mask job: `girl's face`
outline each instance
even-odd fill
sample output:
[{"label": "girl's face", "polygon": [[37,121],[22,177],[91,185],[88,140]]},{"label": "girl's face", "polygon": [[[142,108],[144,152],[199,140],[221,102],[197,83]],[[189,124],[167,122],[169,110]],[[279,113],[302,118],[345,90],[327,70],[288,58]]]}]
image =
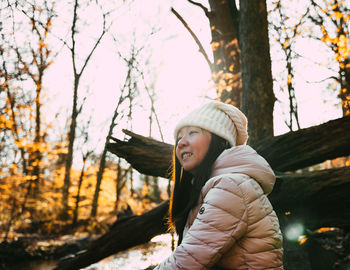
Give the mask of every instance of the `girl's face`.
[{"label": "girl's face", "polygon": [[180,163],[185,170],[195,174],[198,167],[204,158],[208,150],[211,139],[211,134],[207,131],[197,127],[187,126],[180,129],[177,138],[177,145],[175,153]]}]

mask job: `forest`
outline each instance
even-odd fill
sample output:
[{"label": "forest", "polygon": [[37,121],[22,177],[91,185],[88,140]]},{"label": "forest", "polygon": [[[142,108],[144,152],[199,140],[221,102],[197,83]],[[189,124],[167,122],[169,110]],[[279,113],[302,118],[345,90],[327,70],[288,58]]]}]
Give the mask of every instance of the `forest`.
[{"label": "forest", "polygon": [[[41,0],[7,0],[0,3],[0,256],[0,269],[20,269],[17,263],[51,260],[55,263],[46,269],[81,269],[141,245],[147,245],[154,237],[167,233],[166,219],[172,185],[170,174],[173,146],[172,131],[181,114],[211,99],[235,105],[243,111],[248,119],[249,143],[267,160],[277,175],[277,182],[269,198],[279,218],[284,239],[284,266],[285,270],[302,269],[350,269],[350,2],[338,0],[286,0],[274,1],[252,0],[165,1],[67,0],[63,1]],[[176,238],[172,233],[170,245],[174,248]]]}]

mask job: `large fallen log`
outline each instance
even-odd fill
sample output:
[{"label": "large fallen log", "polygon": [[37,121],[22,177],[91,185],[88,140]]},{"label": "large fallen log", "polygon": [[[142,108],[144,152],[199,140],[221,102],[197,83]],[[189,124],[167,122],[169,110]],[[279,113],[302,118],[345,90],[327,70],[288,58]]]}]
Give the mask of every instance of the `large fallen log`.
[{"label": "large fallen log", "polygon": [[[320,163],[326,160],[338,157],[350,155],[350,116],[346,116],[320,125],[307,128],[266,139],[258,142],[255,148],[257,152],[267,159],[273,169],[277,171],[287,171],[294,170]],[[122,141],[112,138],[116,142],[108,144],[108,150],[117,155],[124,158],[137,170],[141,173],[156,176],[167,177],[169,170],[173,146],[165,143],[124,130],[125,133],[132,137],[127,141]]]},{"label": "large fallen log", "polygon": [[[350,227],[350,167],[343,168],[296,174],[285,174],[278,176],[277,183],[274,190],[269,197],[279,217],[282,226],[295,222],[303,224],[306,228],[313,229],[321,227],[339,226],[340,227]],[[106,257],[129,248],[136,245],[148,242],[152,237],[166,232],[165,219],[168,207],[168,200],[157,207],[146,213],[140,216],[133,216],[116,222],[105,235],[93,242],[89,249],[74,256],[59,262],[57,269],[71,270],[85,267]]]},{"label": "large fallen log", "polygon": [[108,232],[93,242],[87,250],[81,251],[74,255],[66,257],[60,260],[56,268],[61,270],[78,269],[88,266],[120,251],[126,250],[131,247],[149,242],[154,236],[167,232],[166,219],[165,219],[169,205],[169,201],[162,202],[162,204],[140,216],[131,216],[117,220],[115,224],[113,224]]},{"label": "large fallen log", "polygon": [[256,145],[255,149],[270,163],[271,167],[278,171],[292,171],[316,164],[339,157],[350,155],[350,116],[345,117],[330,121],[320,125],[307,128],[266,139],[261,141]]},{"label": "large fallen log", "polygon": [[270,200],[280,219],[283,224],[289,224],[295,222],[301,223],[311,229],[316,229],[320,227],[341,227],[350,230],[350,167],[344,167],[342,168],[332,169],[316,171],[299,174],[285,174],[278,176],[277,182],[273,191],[269,196]]}]

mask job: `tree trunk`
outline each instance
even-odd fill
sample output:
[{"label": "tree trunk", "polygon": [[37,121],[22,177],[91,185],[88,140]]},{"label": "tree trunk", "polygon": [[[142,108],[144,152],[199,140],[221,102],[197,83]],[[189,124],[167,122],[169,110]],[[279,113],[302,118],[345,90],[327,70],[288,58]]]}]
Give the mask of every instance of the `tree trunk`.
[{"label": "tree trunk", "polygon": [[213,52],[214,60],[212,67],[213,78],[216,85],[216,88],[219,99],[223,102],[232,104],[241,109],[241,92],[242,88],[241,77],[240,51],[238,43],[239,15],[235,2],[226,0],[225,1],[209,0],[211,11],[207,15],[209,19],[212,38],[211,44]]},{"label": "tree trunk", "polygon": [[36,107],[35,124],[35,133],[34,144],[35,142],[34,162],[35,164],[33,170],[33,176],[35,176],[34,185],[34,199],[36,199],[39,189],[40,181],[41,167],[40,169],[42,157],[40,146],[40,145],[42,141],[41,132],[41,101],[40,99],[42,86],[42,82],[43,72],[39,72],[39,80],[35,81],[36,85],[36,94],[35,103]]},{"label": "tree trunk", "polygon": [[[96,185],[93,200],[92,206],[91,215],[92,218],[96,217],[98,206],[98,201],[101,183],[102,183],[103,174],[105,169],[106,158],[108,149],[107,148],[108,143],[111,136],[113,132],[113,130],[116,125],[115,121],[119,114],[118,112],[119,108],[124,99],[123,96],[124,89],[122,91],[114,111],[114,113],[110,124],[108,133],[106,137],[103,151],[100,162],[99,169],[97,175]],[[127,81],[130,77],[131,71],[129,67],[127,78]]]},{"label": "tree trunk", "polygon": [[75,76],[74,86],[73,101],[70,127],[68,135],[68,152],[66,157],[65,168],[65,173],[63,190],[62,199],[62,208],[63,206],[62,214],[62,218],[67,219],[68,217],[68,206],[69,188],[71,183],[70,176],[71,166],[72,168],[73,154],[76,128],[78,112],[77,106],[78,94],[79,76]]},{"label": "tree trunk", "polygon": [[120,159],[119,157],[118,164],[118,168],[117,166],[118,171],[116,181],[116,195],[115,208],[115,212],[118,212],[118,204],[119,206],[121,192],[125,186],[127,182],[128,178],[128,174],[132,175],[132,166],[128,166],[130,167],[126,170],[124,170],[123,175],[121,172]]},{"label": "tree trunk", "polygon": [[273,111],[275,99],[273,88],[271,66],[269,42],[268,37],[266,1],[256,0],[240,0],[240,14],[239,33],[240,37],[239,42],[241,50],[242,72],[242,109],[248,119],[249,143],[254,146],[258,140],[273,136]]},{"label": "tree trunk", "polygon": [[83,105],[82,104],[78,110],[78,94],[79,82],[81,77],[91,58],[97,47],[100,43],[107,30],[106,27],[106,18],[104,13],[103,16],[103,28],[101,33],[95,42],[87,57],[83,61],[80,71],[78,71],[77,66],[77,60],[78,56],[76,50],[76,43],[77,25],[79,18],[78,14],[79,4],[79,0],[74,0],[73,15],[71,30],[71,35],[72,47],[67,46],[71,52],[72,62],[74,77],[73,102],[72,108],[71,123],[68,135],[68,153],[66,159],[65,170],[65,174],[62,198],[62,203],[63,207],[62,216],[64,218],[68,218],[68,210],[69,188],[71,183],[70,176],[70,171],[72,166],[74,146],[76,128],[77,126],[77,118],[82,109]]},{"label": "tree trunk", "polygon": [[89,154],[87,154],[83,156],[83,164],[80,175],[79,180],[77,193],[76,197],[75,208],[73,212],[73,224],[74,226],[77,222],[78,218],[79,207],[80,197],[81,187],[84,179],[85,173],[85,168],[87,159]]},{"label": "tree trunk", "polygon": [[[263,140],[258,142],[255,148],[270,164],[273,169],[277,171],[288,171],[300,169],[309,166],[320,163],[326,160],[344,156],[350,155],[350,133],[346,131],[350,130],[350,116],[345,117],[330,121],[320,125],[307,128]],[[132,138],[127,141],[121,141],[115,138],[116,143],[109,143],[108,150],[120,157],[124,158],[137,170],[141,173],[168,178],[172,155],[173,146],[169,144],[160,142],[125,130],[123,131]]]},{"label": "tree trunk", "polygon": [[98,201],[100,189],[105,168],[106,159],[107,151],[106,146],[108,142],[108,137],[107,137],[101,158],[99,168],[97,175],[97,177],[95,189],[93,199],[91,212],[90,217],[92,218],[96,217],[98,208]]},{"label": "tree trunk", "polygon": [[115,212],[119,211],[118,210],[118,208],[120,197],[120,187],[119,183],[121,180],[121,171],[120,160],[122,159],[118,158],[117,169],[117,176],[115,180],[115,186],[116,190],[115,191],[116,195],[115,204]]}]

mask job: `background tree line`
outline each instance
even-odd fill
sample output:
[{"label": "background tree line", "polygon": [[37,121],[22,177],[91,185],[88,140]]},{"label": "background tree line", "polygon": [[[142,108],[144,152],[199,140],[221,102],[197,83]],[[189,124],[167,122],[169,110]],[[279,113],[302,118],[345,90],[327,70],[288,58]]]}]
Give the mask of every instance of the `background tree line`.
[{"label": "background tree line", "polygon": [[[114,44],[114,53],[113,58],[124,66],[124,70],[115,70],[116,75],[125,80],[111,94],[111,98],[115,99],[115,107],[111,118],[103,120],[109,125],[108,133],[99,135],[107,142],[118,122],[129,127],[132,122],[134,108],[143,106],[145,111],[149,111],[150,130],[158,120],[153,103],[154,88],[147,78],[150,67],[147,63],[150,51],[146,44],[126,43],[121,46],[117,32],[110,30],[119,13],[131,8],[128,3],[124,4],[110,2],[105,5],[88,1],[76,1],[64,3],[63,8],[52,1],[4,1],[1,5],[1,37],[0,48],[1,58],[0,103],[1,175],[1,225],[5,240],[14,236],[17,230],[32,231],[40,231],[46,233],[60,232],[63,228],[83,222],[88,230],[101,226],[95,219],[113,217],[127,206],[125,198],[137,198],[134,203],[134,211],[140,211],[145,201],[160,201],[159,192],[151,196],[153,186],[145,176],[145,191],[137,191],[132,187],[133,175],[132,168],[118,158],[108,155],[105,143],[101,153],[93,148],[91,135],[92,115],[86,115],[84,111],[89,94],[89,81],[85,74],[89,66],[93,65],[94,55],[105,38],[109,38]],[[55,119],[47,120],[46,115],[54,102],[50,90],[45,88],[45,78],[48,70],[62,53],[70,54],[66,64],[71,71],[71,88],[61,90],[71,93],[69,116],[64,120],[66,124],[63,128],[60,122],[65,111],[55,111]],[[93,10],[96,16],[94,20],[96,32],[87,33],[90,21],[88,9]],[[156,26],[151,26],[145,38],[157,31]],[[73,160],[81,160],[80,165],[73,167]],[[140,104],[139,96],[144,96],[148,99]],[[58,31],[60,27],[68,32],[62,34]],[[120,48],[125,46],[130,46],[127,51]],[[122,198],[124,188],[127,195]],[[100,202],[103,206],[98,213]]]}]

